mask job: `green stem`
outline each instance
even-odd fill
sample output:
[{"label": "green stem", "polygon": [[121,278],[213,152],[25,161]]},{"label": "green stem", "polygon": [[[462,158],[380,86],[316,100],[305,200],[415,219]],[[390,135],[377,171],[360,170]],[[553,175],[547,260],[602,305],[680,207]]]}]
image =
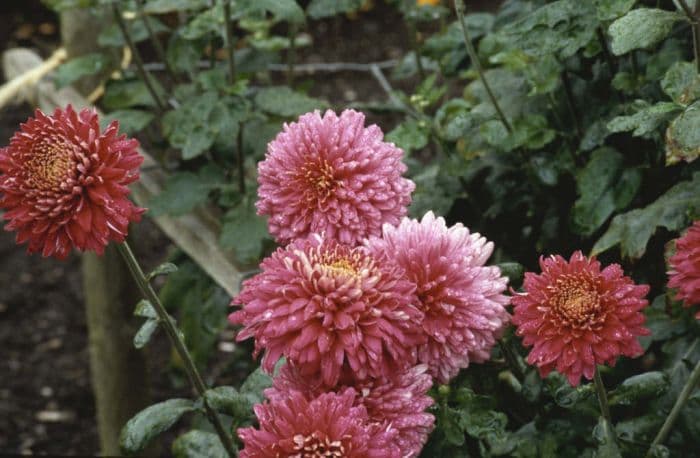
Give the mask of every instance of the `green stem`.
[{"label": "green stem", "polygon": [[229,78],[229,82],[232,86],[235,82],[235,73],[236,75],[235,65],[234,46],[232,33],[233,25],[231,19],[231,0],[224,0],[223,9],[224,9],[225,27],[226,45],[228,53]]},{"label": "green stem", "polygon": [[287,53],[287,85],[291,87],[293,85],[296,59],[296,39],[297,29],[296,25],[291,24],[289,27],[289,34],[290,46]]},{"label": "green stem", "polygon": [[144,0],[137,0],[136,4],[143,23],[148,33],[151,42],[155,50],[159,60],[163,62],[167,73],[170,78],[176,85],[180,82],[175,72],[169,62],[163,47],[160,41],[155,34],[146,14],[144,13],[143,8]]},{"label": "green stem", "polygon": [[242,122],[239,126],[237,137],[238,168],[239,188],[240,195],[244,195],[246,191],[245,180],[245,169],[243,145],[244,124]]},{"label": "green stem", "polygon": [[499,117],[510,134],[512,132],[512,128],[496,99],[487,80],[486,80],[484,71],[482,67],[475,49],[469,35],[464,16],[464,5],[462,0],[454,0],[455,9],[460,22],[461,27],[465,44],[472,63],[477,71],[491,102],[497,112]]},{"label": "green stem", "polygon": [[561,74],[562,81],[564,89],[565,97],[570,114],[573,120],[574,125],[577,135],[579,142],[582,137],[582,132],[579,120],[578,111],[575,104],[573,92],[570,79],[567,71],[564,69]]},{"label": "green stem", "polygon": [[700,2],[696,2],[695,8],[693,11],[685,0],[678,0],[681,7],[691,23],[693,38],[693,46],[697,72],[700,74]]},{"label": "green stem", "polygon": [[145,70],[142,59],[129,33],[123,18],[119,7],[117,3],[112,3],[113,14],[125,41],[130,49],[140,77],[143,81],[148,91],[156,104],[158,110],[162,114],[166,109],[165,105],[158,95],[151,81],[149,73]]},{"label": "green stem", "polygon": [[607,424],[606,430],[609,434],[610,443],[616,443],[616,439],[607,397],[607,393],[598,369],[596,366],[594,377],[594,383],[599,403],[601,414]]},{"label": "green stem", "polygon": [[410,45],[411,45],[416,61],[417,70],[421,80],[425,80],[426,76],[425,70],[422,64],[420,49],[418,41],[418,32],[416,27],[413,22],[409,22]]},{"label": "green stem", "polygon": [[231,438],[227,433],[217,414],[209,405],[204,395],[208,389],[197,369],[193,360],[171,317],[165,309],[158,296],[153,289],[131,249],[126,241],[117,245],[118,250],[126,263],[143,296],[151,303],[158,315],[160,325],[164,328],[169,339],[183,362],[187,375],[197,394],[201,398],[209,420],[215,428],[220,439],[228,454],[232,458],[237,457]]},{"label": "green stem", "polygon": [[[700,381],[700,361],[698,361],[677,399],[671,411],[666,418],[660,430],[653,441],[648,452],[647,451],[646,457],[652,456],[653,449],[664,442],[677,418],[682,410],[693,391]],[[683,358],[689,357],[700,339],[696,339],[690,348],[686,353]]]}]

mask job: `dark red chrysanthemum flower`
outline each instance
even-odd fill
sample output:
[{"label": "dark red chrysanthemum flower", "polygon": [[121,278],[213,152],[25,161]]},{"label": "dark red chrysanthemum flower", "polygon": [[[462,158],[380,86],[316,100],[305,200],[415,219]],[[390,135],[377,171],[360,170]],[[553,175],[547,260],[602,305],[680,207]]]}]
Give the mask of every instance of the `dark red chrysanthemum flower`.
[{"label": "dark red chrysanthemum flower", "polygon": [[286,397],[267,403],[256,405],[254,409],[260,425],[260,430],[252,427],[238,429],[237,432],[245,447],[240,453],[241,458],[390,458],[401,458],[400,452],[394,442],[396,432],[392,427],[387,427],[371,422],[364,407],[360,405],[355,405],[356,392],[349,388],[340,393],[328,392],[309,401],[301,392],[290,392]]},{"label": "dark red chrysanthemum flower", "polygon": [[305,377],[319,377],[329,386],[334,386],[344,373],[350,373],[357,380],[383,376],[414,364],[416,360],[416,346],[424,340],[418,326],[423,315],[415,306],[414,286],[403,277],[403,270],[388,260],[376,259],[363,247],[352,248],[315,235],[279,249],[261,263],[262,272],[244,283],[242,292],[231,304],[244,304],[243,308],[228,317],[231,322],[245,326],[237,336],[238,341],[254,336],[256,353],[265,348],[262,365],[269,373],[281,355],[295,363]]},{"label": "dark red chrysanthemum flower", "polygon": [[[683,300],[684,306],[700,305],[700,221],[695,221],[685,234],[676,240],[675,245],[676,252],[669,261],[672,270],[669,273],[669,277],[668,287],[677,289],[676,299]],[[700,320],[700,310],[694,317]]]},{"label": "dark red chrysanthemum flower", "polygon": [[138,168],[144,159],[137,153],[138,142],[118,133],[118,122],[113,122],[101,133],[95,110],[85,109],[78,114],[69,105],[65,110],[57,109],[51,117],[38,110],[13,136],[8,147],[0,149],[0,208],[4,208],[5,229],[17,231],[16,243],[28,243],[28,253],[40,252],[45,256],[54,256],[60,259],[66,258],[72,247],[82,251],[93,250],[100,254],[110,241],[122,242],[127,234],[129,221],[138,221],[144,210],[135,206],[127,197],[129,193],[127,186],[139,178]]},{"label": "dark red chrysanthemum flower", "polygon": [[[435,402],[427,393],[432,385],[432,377],[428,374],[426,365],[420,365],[395,373],[384,379],[373,379],[362,382],[354,382],[353,388],[357,390],[355,405],[360,405],[366,408],[370,421],[393,428],[398,432],[395,441],[400,449],[402,458],[409,458],[418,456],[434,426],[435,417],[431,414],[424,411]],[[324,392],[342,392],[348,387],[344,385],[333,387],[326,387],[321,380],[302,376],[293,364],[287,362],[280,370],[273,380],[273,387],[265,390],[265,396],[273,402],[278,402],[288,397],[290,392],[302,392],[307,399],[312,399]]]},{"label": "dark red chrysanthemum flower", "polygon": [[268,223],[269,231],[279,243],[286,244],[295,239],[305,237],[312,233],[322,233],[345,244],[354,245],[371,235],[379,235],[383,223],[397,224],[406,212],[415,184],[402,176],[408,168],[402,161],[403,151],[392,143],[384,142],[382,130],[375,125],[364,127],[364,114],[351,110],[345,110],[339,115],[328,109],[323,116],[318,111],[302,115],[296,123],[285,124],[284,129],[268,146],[266,159],[258,164],[259,199],[256,204],[259,215],[269,215]]},{"label": "dark red chrysanthemum flower", "polygon": [[554,369],[566,376],[573,387],[579,384],[582,375],[591,380],[597,364],[614,364],[618,356],[636,357],[644,353],[636,337],[650,334],[643,326],[645,318],[641,311],[648,303],[645,297],[649,290],[648,285],[635,285],[631,279],[625,276],[620,266],[615,263],[602,270],[599,262],[594,258],[588,259],[578,250],[568,262],[559,255],[540,259],[542,274],[526,273],[524,283],[525,292],[515,295],[512,299],[514,314],[512,321],[517,327],[517,334],[523,337],[523,345],[534,346],[528,357],[528,363],[538,366],[541,376],[545,377]]}]

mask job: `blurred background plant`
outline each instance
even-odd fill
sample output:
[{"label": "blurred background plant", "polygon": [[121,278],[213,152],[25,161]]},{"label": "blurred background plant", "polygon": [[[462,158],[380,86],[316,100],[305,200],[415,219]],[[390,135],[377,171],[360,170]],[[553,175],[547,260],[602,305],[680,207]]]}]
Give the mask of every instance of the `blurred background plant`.
[{"label": "blurred background plant", "polygon": [[[44,0],[56,12],[77,8],[110,18],[96,40],[102,50],[68,60],[52,76],[58,87],[77,83],[92,75],[104,75],[91,94],[110,119],[119,119],[124,131],[137,136],[169,176],[161,193],[148,201],[149,215],[185,215],[207,205],[219,219],[221,249],[232,250],[241,271],[253,273],[259,260],[275,248],[262,218],[255,215],[256,165],[283,124],[312,109],[353,107],[367,112],[404,151],[416,189],[409,212],[417,218],[430,209],[485,235],[496,244],[493,262],[501,265],[517,290],[524,270],[537,270],[538,256],[582,250],[599,256],[604,263],[619,262],[636,281],[652,285],[647,316],[652,335],[642,340],[647,354],[636,360],[624,360],[602,374],[609,388],[617,447],[605,441],[591,383],[572,388],[556,373],[543,380],[522,360],[525,353],[516,336],[507,333],[489,363],[471,366],[448,386],[435,387],[437,426],[423,456],[641,456],[649,447],[700,354],[700,325],[666,290],[666,259],[674,247],[667,243],[699,216],[700,202],[698,164],[700,123],[697,26],[700,8],[691,1],[623,0],[507,0],[500,5],[468,2],[463,31],[451,2],[435,0],[126,0]],[[230,344],[224,358],[215,354],[226,327],[228,295],[181,252],[173,252],[169,260],[180,268],[168,276],[159,294],[177,318],[197,363],[206,368],[213,358],[220,362],[213,377],[240,388],[216,388],[213,402],[236,426],[252,422],[250,407],[267,381],[250,358],[250,343]],[[658,456],[700,456],[691,445],[700,432],[700,396],[696,390]],[[216,448],[200,415],[192,417],[191,430],[175,441],[173,451],[181,457]],[[355,46],[325,38],[320,29],[366,30],[366,23],[381,27],[366,37],[348,33]],[[148,424],[147,440],[196,407],[170,404],[175,409],[167,424]],[[336,48],[340,62],[319,62],[317,48]],[[175,357],[169,374],[176,385],[184,383]],[[329,74],[344,77],[327,85]],[[391,45],[393,56],[380,52]]]}]

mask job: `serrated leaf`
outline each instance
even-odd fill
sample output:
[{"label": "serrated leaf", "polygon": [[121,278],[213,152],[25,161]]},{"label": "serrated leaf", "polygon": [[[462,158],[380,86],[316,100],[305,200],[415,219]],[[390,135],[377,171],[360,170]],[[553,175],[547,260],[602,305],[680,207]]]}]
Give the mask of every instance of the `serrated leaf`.
[{"label": "serrated leaf", "polygon": [[[105,27],[98,37],[97,42],[101,47],[122,47],[127,46],[121,30],[116,22]],[[127,28],[131,39],[134,43],[138,43],[149,38],[149,33],[144,21],[140,18],[124,22]],[[169,28],[156,18],[152,17],[147,17],[150,26],[155,35],[164,32],[169,31]]]},{"label": "serrated leaf", "polygon": [[682,15],[678,13],[659,9],[645,8],[639,8],[631,11],[611,24],[608,31],[612,38],[611,51],[616,55],[623,55],[633,50],[650,48],[665,38],[670,33],[675,22],[683,19]]},{"label": "serrated leaf", "polygon": [[132,454],[137,453],[144,449],[153,438],[168,429],[179,420],[181,416],[188,412],[195,410],[193,401],[186,399],[172,399],[149,406],[130,419],[121,431],[119,443],[122,451],[128,454]]},{"label": "serrated leaf", "polygon": [[[259,367],[248,376],[241,386],[239,392],[246,396],[251,396],[251,399],[255,399],[255,403],[259,403],[263,401],[263,391],[272,386],[272,377],[264,372],[261,367]],[[275,368],[276,373],[282,362],[278,362]]]},{"label": "serrated leaf", "polygon": [[690,162],[694,161],[700,154],[700,102],[697,102],[687,108],[687,109],[671,122],[666,132],[666,165],[672,165],[681,161]]},{"label": "serrated leaf", "polygon": [[677,231],[685,227],[687,219],[687,213],[694,208],[700,208],[700,193],[696,192],[700,185],[700,173],[695,173],[692,180],[679,183],[670,189],[653,203],[642,209],[636,209],[617,216],[613,219],[608,229],[593,247],[592,254],[596,255],[620,244],[622,256],[635,259],[639,258],[644,254],[648,241],[656,230],[657,227],[664,227],[670,231]]},{"label": "serrated leaf", "polygon": [[413,120],[407,120],[397,126],[390,132],[386,135],[386,141],[394,143],[408,154],[412,151],[421,149],[427,145],[429,138],[429,131],[428,127],[423,125],[417,121]]},{"label": "serrated leaf", "polygon": [[72,59],[58,67],[53,74],[54,81],[57,88],[61,88],[71,84],[83,77],[97,74],[105,69],[109,62],[109,58],[103,54],[97,53],[92,53],[77,57]]},{"label": "serrated leaf", "polygon": [[637,101],[636,106],[637,110],[633,115],[618,116],[609,121],[607,125],[608,130],[613,133],[631,131],[633,136],[647,136],[652,133],[660,126],[665,124],[668,119],[676,112],[681,109],[676,103],[662,102],[650,106],[645,101]]},{"label": "serrated leaf", "polygon": [[[145,84],[139,80],[132,80],[130,81],[113,81],[108,84],[101,102],[107,110],[117,110],[139,106],[152,107],[156,105]],[[163,96],[163,88],[153,80],[155,85],[156,91],[159,95]]]},{"label": "serrated leaf", "polygon": [[319,100],[293,90],[285,86],[274,86],[262,89],[255,95],[255,103],[263,110],[271,114],[278,115],[284,117],[290,117],[325,107],[325,103]]},{"label": "serrated leaf", "polygon": [[637,169],[623,168],[623,158],[621,154],[612,148],[605,147],[594,151],[588,163],[580,172],[577,177],[577,190],[580,197],[575,203],[572,212],[572,220],[575,230],[581,234],[588,235],[592,234],[607,221],[614,211],[622,209],[627,206],[635,195],[641,183],[641,174]]},{"label": "serrated leaf", "polygon": [[161,264],[151,271],[147,276],[147,280],[151,280],[157,276],[162,275],[167,275],[171,273],[175,272],[179,269],[175,264],[167,262]]},{"label": "serrated leaf", "polygon": [[610,405],[632,405],[638,401],[643,399],[660,397],[666,390],[669,386],[669,378],[662,372],[655,371],[648,372],[630,377],[623,381],[611,394],[609,401]]},{"label": "serrated leaf", "polygon": [[236,257],[239,262],[243,263],[256,262],[261,253],[264,240],[268,238],[267,224],[264,218],[257,215],[253,206],[243,203],[228,212],[224,217],[219,242],[222,247],[233,249]]},{"label": "serrated leaf", "polygon": [[172,451],[176,458],[228,458],[228,454],[222,444],[217,434],[199,430],[192,430],[180,436],[173,442]]},{"label": "serrated leaf", "polygon": [[250,393],[240,393],[235,388],[228,386],[222,386],[205,391],[205,397],[210,406],[217,411],[233,417],[239,423],[247,421],[253,417],[253,406],[259,402],[257,395]]},{"label": "serrated leaf", "polygon": [[158,195],[152,197],[149,201],[149,212],[155,216],[166,214],[173,215],[181,215],[189,212],[197,206],[206,202],[209,194],[213,188],[207,183],[203,181],[201,177],[190,172],[179,172],[168,177],[162,190]]},{"label": "serrated leaf", "polygon": [[523,278],[525,270],[524,266],[522,264],[515,262],[509,262],[497,264],[497,266],[501,272],[502,275],[508,277],[510,286],[520,284]]},{"label": "serrated leaf", "polygon": [[101,125],[105,126],[114,121],[118,121],[119,123],[120,132],[129,135],[133,135],[138,133],[144,129],[154,118],[153,114],[146,111],[131,109],[124,110],[119,110],[108,113],[100,119]]},{"label": "serrated leaf", "polygon": [[155,319],[159,317],[155,309],[149,301],[145,299],[141,299],[137,304],[134,311],[134,315],[139,317],[150,318]]},{"label": "serrated leaf", "polygon": [[307,12],[310,17],[317,19],[332,16],[341,13],[346,13],[357,10],[362,6],[363,0],[311,0],[307,8]]},{"label": "serrated leaf", "polygon": [[602,21],[608,21],[613,20],[623,15],[629,11],[636,2],[638,0],[594,0],[594,2],[598,19]]},{"label": "serrated leaf", "polygon": [[144,322],[135,335],[133,339],[133,344],[135,348],[140,349],[144,347],[148,343],[155,332],[158,328],[159,322],[157,319],[150,319],[150,318]]},{"label": "serrated leaf", "polygon": [[666,94],[673,99],[674,102],[684,105],[688,105],[700,97],[700,76],[697,71],[695,64],[688,62],[675,62],[666,72],[661,82],[661,87]]}]

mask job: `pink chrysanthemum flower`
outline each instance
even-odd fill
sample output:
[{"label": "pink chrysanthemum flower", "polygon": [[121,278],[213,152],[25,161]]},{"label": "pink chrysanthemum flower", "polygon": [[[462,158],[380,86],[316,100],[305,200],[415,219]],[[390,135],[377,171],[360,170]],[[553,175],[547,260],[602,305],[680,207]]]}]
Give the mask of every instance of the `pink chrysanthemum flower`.
[{"label": "pink chrysanthemum flower", "polygon": [[471,234],[461,223],[447,228],[444,218],[437,218],[429,211],[420,221],[404,218],[398,227],[384,225],[382,238],[371,238],[367,243],[369,250],[376,255],[394,259],[406,272],[408,279],[415,284],[421,311],[426,315],[421,325],[428,342],[418,347],[418,361],[428,365],[431,375],[441,383],[446,383],[471,361],[482,362],[489,358],[491,350],[510,317],[505,308],[510,299],[503,294],[507,286],[507,278],[502,276],[498,267],[483,266],[493,251],[493,245],[477,233]]},{"label": "pink chrysanthemum flower", "polygon": [[[685,306],[700,305],[700,221],[695,221],[694,223],[683,236],[677,239],[675,243],[676,253],[668,260],[672,270],[669,273],[669,277],[668,287],[677,289],[676,298],[683,301]],[[700,319],[700,310],[695,315],[696,319]]]},{"label": "pink chrysanthemum flower", "polygon": [[[361,405],[366,408],[370,421],[389,426],[397,431],[396,442],[400,449],[402,458],[418,456],[434,426],[435,417],[431,414],[424,411],[435,402],[426,394],[432,385],[432,380],[425,365],[419,365],[392,375],[387,379],[376,379],[353,383],[358,393],[355,400],[355,405]],[[301,392],[310,400],[322,393],[330,391],[340,392],[346,389],[345,385],[327,387],[319,380],[302,376],[293,364],[286,363],[273,380],[273,386],[265,391],[265,396],[274,402],[284,399],[292,392]]]},{"label": "pink chrysanthemum flower", "polygon": [[558,255],[540,259],[541,274],[526,272],[524,282],[525,292],[512,297],[514,308],[513,324],[517,325],[517,334],[523,337],[524,346],[534,346],[526,360],[539,368],[541,376],[545,377],[554,369],[566,376],[572,386],[577,386],[582,375],[589,380],[593,378],[597,363],[614,365],[618,356],[638,357],[644,352],[636,337],[650,334],[649,330],[643,327],[645,318],[641,311],[648,303],[645,297],[649,290],[648,285],[636,285],[616,263],[601,270],[601,264],[594,258],[588,259],[578,250],[571,257],[569,261]]},{"label": "pink chrysanthemum flower", "polygon": [[377,259],[361,247],[354,248],[314,235],[279,249],[261,263],[262,273],[243,283],[243,292],[231,303],[244,305],[243,309],[229,316],[231,322],[245,325],[236,339],[255,338],[256,353],[265,348],[263,367],[270,372],[281,355],[298,365],[304,377],[320,377],[329,386],[335,385],[344,372],[350,372],[358,380],[383,376],[414,364],[416,359],[415,348],[422,338],[416,325],[423,317],[415,306],[414,286],[403,278],[403,271],[390,261]]},{"label": "pink chrysanthemum flower", "polygon": [[251,427],[238,429],[237,433],[244,444],[244,449],[240,451],[240,458],[277,458],[284,457],[315,458],[400,458],[398,448],[394,443],[396,432],[390,427],[384,427],[370,421],[365,408],[360,405],[354,405],[356,394],[350,387],[341,393],[325,393],[309,401],[301,392],[291,392],[285,397],[269,403],[259,404],[253,408],[259,421],[260,429]]},{"label": "pink chrysanthemum flower", "polygon": [[415,183],[401,176],[408,169],[401,160],[403,151],[392,144],[384,142],[382,131],[375,125],[364,128],[364,114],[351,110],[344,110],[339,117],[329,109],[322,117],[319,111],[302,115],[296,123],[285,124],[284,129],[269,145],[266,157],[258,166],[259,199],[256,204],[258,215],[269,215],[268,223],[269,231],[279,243],[286,244],[295,239],[305,237],[312,233],[322,233],[345,244],[354,245],[371,235],[378,235],[383,223],[396,224],[406,212]]},{"label": "pink chrysanthemum flower", "polygon": [[8,147],[0,149],[0,208],[5,209],[6,230],[15,230],[17,243],[28,243],[28,253],[40,252],[45,256],[54,256],[60,259],[66,258],[73,247],[79,250],[94,250],[100,255],[110,241],[122,242],[127,234],[129,221],[138,221],[144,210],[135,206],[127,197],[129,193],[127,186],[139,178],[138,168],[144,159],[137,153],[138,141],[118,135],[118,122],[113,122],[101,133],[95,110],[85,109],[78,114],[69,105],[65,110],[57,109],[51,117],[38,110],[13,136]]}]

